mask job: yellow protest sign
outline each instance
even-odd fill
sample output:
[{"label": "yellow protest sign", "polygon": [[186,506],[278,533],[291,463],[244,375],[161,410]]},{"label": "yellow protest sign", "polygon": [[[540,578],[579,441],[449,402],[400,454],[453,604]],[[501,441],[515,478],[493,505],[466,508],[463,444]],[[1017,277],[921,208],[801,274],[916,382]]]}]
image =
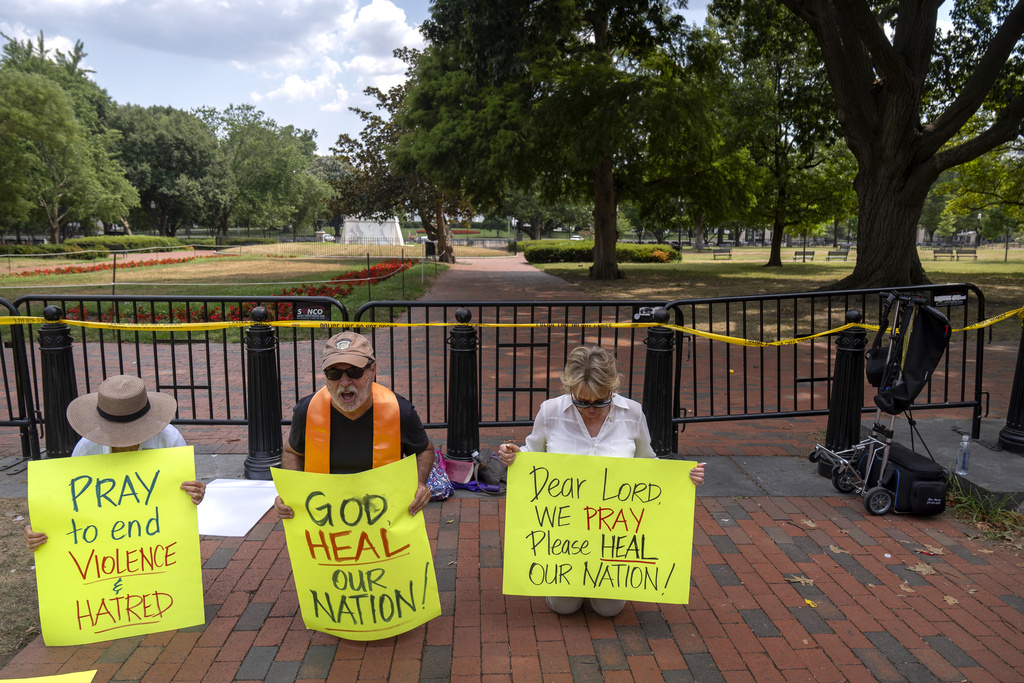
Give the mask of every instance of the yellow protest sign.
[{"label": "yellow protest sign", "polygon": [[49,646],[82,644],[193,626],[204,622],[202,578],[196,506],[180,488],[181,482],[195,479],[193,448],[186,447],[35,461],[28,464],[28,498],[32,530],[47,533],[48,541],[35,552],[40,617],[44,641]]},{"label": "yellow protest sign", "polygon": [[694,462],[520,452],[508,472],[506,507],[503,589],[504,594],[565,597],[587,597],[682,604],[688,603],[696,487],[688,477]]},{"label": "yellow protest sign", "polygon": [[294,510],[295,518],[283,522],[302,616],[306,627],[351,640],[373,640],[401,634],[440,615],[440,604],[431,551],[422,513],[413,517],[407,512],[417,487],[416,458],[409,457],[383,467],[352,475],[323,474],[271,469],[280,497]]},{"label": "yellow protest sign", "polygon": [[31,682],[54,683],[91,683],[97,671],[93,670],[91,671],[70,673],[28,678],[13,679],[5,680],[5,683],[27,683]]}]

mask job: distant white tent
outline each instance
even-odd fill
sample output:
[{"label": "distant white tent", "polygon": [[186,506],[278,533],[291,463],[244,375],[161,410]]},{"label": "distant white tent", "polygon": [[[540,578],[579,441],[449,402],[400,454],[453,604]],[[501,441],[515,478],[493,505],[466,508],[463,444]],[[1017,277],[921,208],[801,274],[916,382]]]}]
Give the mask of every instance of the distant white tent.
[{"label": "distant white tent", "polygon": [[401,246],[405,244],[397,217],[394,217],[383,222],[346,219],[344,223],[342,238],[343,243],[350,244],[381,244]]}]

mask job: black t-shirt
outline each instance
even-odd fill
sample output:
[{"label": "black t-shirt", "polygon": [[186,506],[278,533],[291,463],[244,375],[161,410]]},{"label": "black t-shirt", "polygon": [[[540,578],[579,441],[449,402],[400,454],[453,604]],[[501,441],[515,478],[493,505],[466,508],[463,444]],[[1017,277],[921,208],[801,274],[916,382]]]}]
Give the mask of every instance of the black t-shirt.
[{"label": "black t-shirt", "polygon": [[[331,441],[330,473],[335,474],[352,474],[372,469],[373,423],[373,406],[356,420],[349,419],[331,405],[330,435]],[[420,419],[411,403],[403,397],[396,394],[400,412],[402,457],[420,453],[428,448],[430,442]],[[305,432],[308,407],[313,395],[301,398],[295,407],[288,441],[291,448],[299,454],[305,454]]]}]

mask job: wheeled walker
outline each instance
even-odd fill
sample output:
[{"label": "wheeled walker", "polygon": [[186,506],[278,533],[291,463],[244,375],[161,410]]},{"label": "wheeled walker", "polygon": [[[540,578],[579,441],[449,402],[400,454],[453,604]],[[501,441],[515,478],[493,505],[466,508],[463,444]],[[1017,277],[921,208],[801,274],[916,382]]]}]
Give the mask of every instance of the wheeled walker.
[{"label": "wheeled walker", "polygon": [[[882,515],[890,511],[930,514],[944,509],[945,478],[941,466],[893,443],[893,429],[897,415],[910,410],[912,403],[924,388],[947,347],[951,330],[948,319],[923,298],[894,292],[883,293],[882,314],[875,340],[866,357],[866,374],[871,385],[880,388],[874,399],[877,409],[872,431],[866,438],[846,449],[834,451],[818,443],[808,457],[813,463],[822,461],[830,465],[833,486],[842,493],[855,492],[863,497],[865,508],[874,515]],[[890,454],[898,448],[898,462],[890,463]],[[889,344],[883,348],[882,338],[889,331]],[[883,424],[883,414],[889,414],[888,425]],[[889,330],[890,313],[894,324]],[[910,423],[914,430],[916,425],[911,417]]]}]

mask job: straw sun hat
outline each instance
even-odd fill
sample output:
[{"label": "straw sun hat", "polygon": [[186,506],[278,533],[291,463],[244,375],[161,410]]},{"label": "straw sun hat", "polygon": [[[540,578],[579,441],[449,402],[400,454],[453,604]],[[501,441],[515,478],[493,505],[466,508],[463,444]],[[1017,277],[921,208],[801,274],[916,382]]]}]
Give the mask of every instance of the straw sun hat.
[{"label": "straw sun hat", "polygon": [[67,419],[74,430],[82,437],[98,444],[117,448],[139,445],[160,433],[170,422],[176,411],[176,400],[171,396],[155,392],[148,392],[142,379],[135,376],[119,375],[108,378],[100,384],[97,391],[74,399],[67,408]]}]

